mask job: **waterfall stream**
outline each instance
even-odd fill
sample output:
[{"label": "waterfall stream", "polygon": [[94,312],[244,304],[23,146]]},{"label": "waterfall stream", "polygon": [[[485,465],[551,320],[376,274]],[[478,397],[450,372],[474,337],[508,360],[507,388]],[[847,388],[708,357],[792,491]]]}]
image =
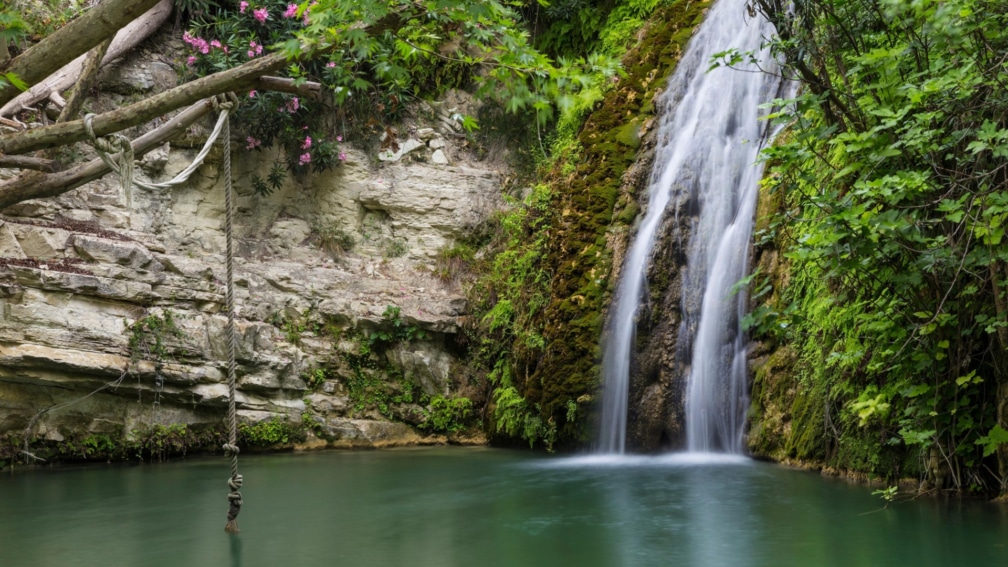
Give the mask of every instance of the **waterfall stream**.
[{"label": "waterfall stream", "polygon": [[[742,452],[745,411],[747,406],[745,341],[739,325],[746,308],[745,293],[732,294],[732,287],[745,276],[758,186],[762,168],[755,162],[768,130],[760,105],[775,98],[780,83],[776,68],[761,42],[773,29],[762,17],[748,17],[745,0],[719,0],[710,10],[690,42],[657,105],[662,108],[654,167],[651,177],[646,208],[635,239],[627,253],[605,343],[603,365],[605,379],[599,452],[620,454],[625,451],[630,362],[634,346],[636,321],[641,301],[646,295],[647,267],[660,225],[672,211],[687,209],[697,213],[690,227],[687,264],[682,279],[682,320],[676,351],[690,369],[686,393],[686,427],[689,451]],[[753,53],[763,66],[762,71],[747,62],[707,72],[714,54],[731,49]]]}]

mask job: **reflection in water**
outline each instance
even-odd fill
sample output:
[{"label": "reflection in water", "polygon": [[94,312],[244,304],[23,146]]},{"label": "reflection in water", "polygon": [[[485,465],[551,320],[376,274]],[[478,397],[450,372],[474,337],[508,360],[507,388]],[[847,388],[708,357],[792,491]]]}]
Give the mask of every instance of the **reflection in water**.
[{"label": "reflection in water", "polygon": [[443,448],[406,450],[251,456],[242,461],[248,484],[240,536],[230,538],[222,529],[220,461],[202,460],[141,467],[100,467],[19,473],[0,476],[0,567],[64,565],[80,566],[137,565],[160,567],[324,565],[439,567],[466,566],[511,566],[846,567],[884,565],[1002,567],[1008,560],[1004,543],[1008,520],[998,508],[976,503],[947,504],[931,500],[900,503],[883,510],[869,490],[727,455],[599,456],[546,459],[525,453],[480,449]]},{"label": "reflection in water", "polygon": [[240,535],[233,534],[227,536],[230,542],[231,567],[242,567],[242,544]]}]

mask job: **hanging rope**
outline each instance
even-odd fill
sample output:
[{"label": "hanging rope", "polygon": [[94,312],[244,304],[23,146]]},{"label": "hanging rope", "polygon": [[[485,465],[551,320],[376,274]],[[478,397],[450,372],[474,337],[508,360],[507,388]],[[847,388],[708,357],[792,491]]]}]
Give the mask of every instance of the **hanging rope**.
[{"label": "hanging rope", "polygon": [[211,97],[213,108],[220,113],[216,124],[206,142],[191,164],[171,180],[159,183],[147,183],[139,181],[134,177],[134,154],[130,140],[118,133],[100,138],[95,136],[93,128],[94,114],[86,114],[84,121],[90,142],[103,162],[120,176],[120,183],[126,195],[126,204],[129,212],[132,208],[132,185],[151,190],[169,188],[186,182],[191,175],[203,162],[218,137],[223,132],[223,164],[225,184],[226,282],[226,296],[228,347],[228,378],[229,398],[227,419],[229,431],[228,442],[223,446],[226,456],[231,459],[231,474],[228,481],[229,492],[227,497],[229,502],[225,531],[229,533],[239,533],[237,519],[243,502],[241,492],[243,477],[238,471],[237,426],[235,404],[236,376],[236,344],[233,265],[233,215],[229,120],[229,114],[237,103],[237,96],[233,93]]},{"label": "hanging rope", "polygon": [[136,179],[134,175],[134,155],[131,141],[123,135],[117,133],[97,138],[93,129],[93,120],[96,115],[92,113],[85,114],[84,121],[90,143],[104,163],[119,176],[121,186],[125,194],[127,213],[127,219],[131,224],[132,200],[132,185],[149,190],[165,189],[185,183],[189,178],[201,165],[227,123],[229,112],[220,110],[226,105],[229,111],[238,101],[233,92],[211,97],[211,104],[220,114],[214,128],[204,145],[191,164],[169,181],[154,183],[148,183]]},{"label": "hanging rope", "polygon": [[224,446],[225,453],[231,460],[231,475],[228,481],[230,491],[228,495],[229,506],[225,531],[229,533],[239,533],[237,518],[243,502],[240,490],[243,484],[243,477],[238,472],[238,457],[236,412],[235,407],[236,373],[236,344],[233,265],[233,223],[232,178],[230,152],[230,139],[228,115],[237,100],[234,94],[230,94],[230,100],[214,103],[222,115],[217,124],[222,124],[225,132],[223,139],[223,163],[225,186],[226,277],[226,295],[228,346],[228,376],[229,398],[228,411],[229,441]]}]

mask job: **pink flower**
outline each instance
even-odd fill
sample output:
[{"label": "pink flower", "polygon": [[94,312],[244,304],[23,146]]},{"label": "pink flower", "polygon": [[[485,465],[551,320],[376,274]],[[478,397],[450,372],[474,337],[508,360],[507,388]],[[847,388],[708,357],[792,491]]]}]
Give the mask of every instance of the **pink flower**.
[{"label": "pink flower", "polygon": [[189,56],[187,59],[187,65],[189,66],[193,66],[197,59],[195,56]]},{"label": "pink flower", "polygon": [[291,18],[295,16],[298,8],[297,4],[289,4],[286,10],[283,14],[283,18]]},{"label": "pink flower", "polygon": [[341,151],[338,156],[338,159],[341,161],[345,161],[347,160],[347,156],[346,153]]},{"label": "pink flower", "polygon": [[312,144],[312,140],[310,136],[306,136],[304,143],[302,145],[302,149],[303,149],[307,150],[311,148]]},{"label": "pink flower", "polygon": [[252,58],[255,57],[255,52],[252,50],[248,50],[247,53],[248,58]]},{"label": "pink flower", "polygon": [[261,140],[255,138],[249,135],[246,140],[247,142],[246,149],[251,150],[261,146]]},{"label": "pink flower", "polygon": [[333,68],[336,66],[335,62],[329,61],[326,65],[327,68]]},{"label": "pink flower", "polygon": [[213,48],[222,48],[222,47],[221,43],[217,40],[215,39],[210,42],[210,46]]},{"label": "pink flower", "polygon": [[257,91],[255,90],[251,90],[248,94],[249,98],[255,98],[257,95]]},{"label": "pink flower", "polygon": [[243,14],[248,7],[249,5],[248,1],[242,0],[239,5],[240,7],[239,12]]},{"label": "pink flower", "polygon": [[287,112],[292,114],[296,112],[299,108],[299,101],[298,97],[294,97],[287,103],[286,108]]},{"label": "pink flower", "polygon": [[299,157],[299,165],[305,165],[311,162],[311,156],[310,152],[306,152]]},{"label": "pink flower", "polygon": [[257,9],[253,11],[253,15],[256,20],[260,22],[265,22],[268,18],[269,14],[267,8],[260,8],[262,9]]},{"label": "pink flower", "polygon": [[336,140],[338,141],[336,142],[341,142],[343,141],[343,137],[341,136],[337,136]]}]

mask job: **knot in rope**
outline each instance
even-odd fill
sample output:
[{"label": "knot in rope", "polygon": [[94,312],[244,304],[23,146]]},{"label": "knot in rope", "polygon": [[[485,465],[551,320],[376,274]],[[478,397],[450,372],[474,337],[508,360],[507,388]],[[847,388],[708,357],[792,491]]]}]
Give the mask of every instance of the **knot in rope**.
[{"label": "knot in rope", "polygon": [[[119,175],[120,184],[126,194],[127,210],[132,210],[132,186],[134,182],[134,154],[132,145],[129,139],[123,135],[116,133],[101,137],[96,137],[93,126],[93,120],[96,115],[92,113],[87,113],[84,118],[85,126],[91,145],[96,149],[99,156],[107,166]],[[111,154],[117,154],[114,160]]]},{"label": "knot in rope", "polygon": [[227,92],[229,93],[224,93],[211,97],[211,105],[216,112],[231,111],[238,103],[238,99],[234,92]]},{"label": "knot in rope", "polygon": [[227,515],[227,523],[225,528],[228,533],[238,533],[238,529],[237,518],[240,512],[243,502],[240,490],[243,484],[243,478],[241,474],[236,473],[227,481],[230,491],[227,497],[229,502],[229,507]]},{"label": "knot in rope", "polygon": [[223,448],[227,457],[236,456],[240,453],[239,447],[236,445],[228,443],[223,444]]}]

